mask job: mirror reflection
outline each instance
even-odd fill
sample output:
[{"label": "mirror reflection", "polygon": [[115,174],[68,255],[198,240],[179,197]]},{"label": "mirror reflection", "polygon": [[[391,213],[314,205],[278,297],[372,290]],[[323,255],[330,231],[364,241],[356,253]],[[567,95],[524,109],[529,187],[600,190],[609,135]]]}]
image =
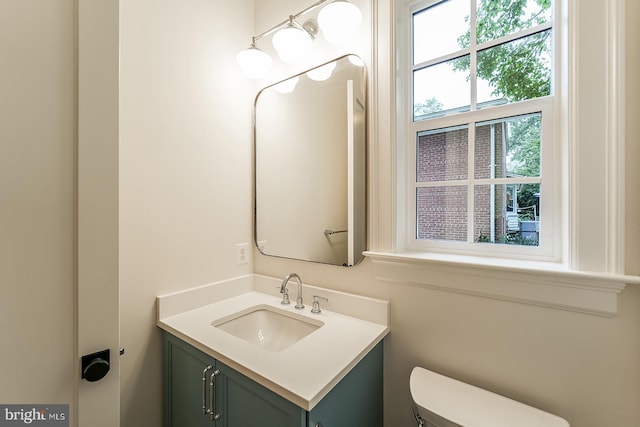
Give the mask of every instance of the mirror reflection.
[{"label": "mirror reflection", "polygon": [[262,254],[351,267],[359,262],[365,249],[366,229],[365,219],[366,169],[366,127],[365,70],[362,60],[354,55],[347,55],[265,88],[257,94],[254,111],[255,233],[256,243]]}]

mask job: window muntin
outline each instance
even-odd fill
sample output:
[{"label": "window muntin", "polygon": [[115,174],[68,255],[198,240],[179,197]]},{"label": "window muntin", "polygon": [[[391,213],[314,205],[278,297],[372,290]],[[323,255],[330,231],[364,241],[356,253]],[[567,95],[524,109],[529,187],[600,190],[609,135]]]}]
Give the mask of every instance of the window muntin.
[{"label": "window muntin", "polygon": [[[492,32],[477,28],[477,24],[487,9],[505,3],[480,0],[467,0],[449,0],[436,3],[422,2],[411,9],[413,61],[411,86],[413,113],[409,132],[415,144],[409,165],[416,172],[409,175],[409,210],[407,219],[410,226],[407,245],[409,249],[478,251],[484,253],[490,248],[485,243],[493,243],[499,253],[519,254],[543,256],[553,250],[553,173],[541,172],[544,157],[547,165],[553,164],[552,123],[552,21],[551,5],[543,0],[528,0],[524,9],[526,16]],[[448,28],[441,36],[435,28],[423,31],[417,27],[428,21],[428,15],[438,11],[438,21],[448,16],[452,23],[440,22],[439,28]],[[419,52],[434,37],[439,48]],[[459,24],[460,11],[466,8],[465,26]],[[471,36],[478,36],[477,42],[470,45]],[[545,188],[543,204],[541,188]],[[450,50],[439,49],[446,44]]]}]

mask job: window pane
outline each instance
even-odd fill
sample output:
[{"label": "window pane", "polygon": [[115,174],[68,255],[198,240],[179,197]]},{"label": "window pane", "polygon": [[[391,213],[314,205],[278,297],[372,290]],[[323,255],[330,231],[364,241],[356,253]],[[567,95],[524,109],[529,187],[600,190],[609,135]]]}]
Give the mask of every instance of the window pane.
[{"label": "window pane", "polygon": [[453,112],[470,111],[470,77],[468,65],[469,61],[469,55],[468,55],[414,71],[414,92],[413,96],[414,102],[414,121],[417,121]]},{"label": "window pane", "polygon": [[518,116],[486,122],[476,123],[474,160],[475,170],[475,178],[497,178],[536,177],[540,175],[541,122],[542,117],[541,112],[528,115]]},{"label": "window pane", "polygon": [[540,184],[517,184],[503,185],[476,185],[474,192],[474,241],[482,243],[494,243],[533,246],[539,246],[540,208]]},{"label": "window pane", "polygon": [[462,49],[458,38],[469,32],[469,0],[450,0],[438,3],[413,15],[413,64],[418,64]]},{"label": "window pane", "polygon": [[467,186],[450,186],[448,187],[418,188],[416,194],[417,218],[417,239],[460,241],[467,241]]},{"label": "window pane", "polygon": [[428,182],[452,180],[466,179],[468,171],[468,126],[459,126],[461,127],[441,129],[418,133],[417,156],[417,182]]},{"label": "window pane", "polygon": [[499,104],[518,101],[551,95],[551,29],[524,38],[483,50],[478,52],[477,60],[478,90],[477,96],[478,108]]},{"label": "window pane", "polygon": [[[500,37],[509,35],[525,29],[526,29],[551,22],[551,1],[545,2],[541,2],[533,0],[508,0],[504,1],[488,0],[481,0],[478,2],[477,17],[477,38],[478,44],[493,40]],[[539,3],[543,3],[542,7]]]}]

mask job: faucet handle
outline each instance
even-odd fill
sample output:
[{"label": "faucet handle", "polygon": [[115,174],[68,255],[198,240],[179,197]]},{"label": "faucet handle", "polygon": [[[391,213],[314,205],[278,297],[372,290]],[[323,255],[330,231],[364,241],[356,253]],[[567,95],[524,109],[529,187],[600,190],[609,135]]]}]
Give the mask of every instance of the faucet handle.
[{"label": "faucet handle", "polygon": [[286,287],[283,289],[279,286],[275,287],[279,289],[280,289],[280,293],[282,293],[282,299],[280,303],[283,305],[287,305],[290,304],[289,293],[288,295],[288,290]]},{"label": "faucet handle", "polygon": [[327,302],[329,301],[327,298],[316,295],[313,295],[313,300],[311,312],[312,313],[316,314],[321,313],[320,304],[320,299],[321,299]]}]

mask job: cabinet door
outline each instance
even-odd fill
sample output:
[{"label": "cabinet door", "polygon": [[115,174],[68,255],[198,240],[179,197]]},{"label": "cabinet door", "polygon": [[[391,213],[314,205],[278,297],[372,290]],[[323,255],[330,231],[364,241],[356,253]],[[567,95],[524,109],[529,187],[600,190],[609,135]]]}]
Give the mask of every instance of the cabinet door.
[{"label": "cabinet door", "polygon": [[224,406],[221,410],[222,416],[225,420],[225,427],[246,427],[250,426],[281,427],[305,427],[307,422],[307,412],[301,408],[260,385],[234,370],[218,362],[218,368],[222,372],[221,391],[222,397],[220,403]]},{"label": "cabinet door", "polygon": [[379,343],[375,348],[370,351],[364,359],[349,372],[328,395],[323,398],[309,414],[308,427],[314,427],[318,424],[325,427],[382,427],[383,423],[383,344]]},{"label": "cabinet door", "polygon": [[[191,346],[166,333],[165,338],[165,421],[166,427],[223,427],[221,422],[216,423],[212,421],[210,415],[203,415],[202,404],[202,383],[203,371],[208,365],[215,369],[215,360]],[[207,386],[213,369],[207,372]],[[208,394],[206,404],[208,406]]]}]

